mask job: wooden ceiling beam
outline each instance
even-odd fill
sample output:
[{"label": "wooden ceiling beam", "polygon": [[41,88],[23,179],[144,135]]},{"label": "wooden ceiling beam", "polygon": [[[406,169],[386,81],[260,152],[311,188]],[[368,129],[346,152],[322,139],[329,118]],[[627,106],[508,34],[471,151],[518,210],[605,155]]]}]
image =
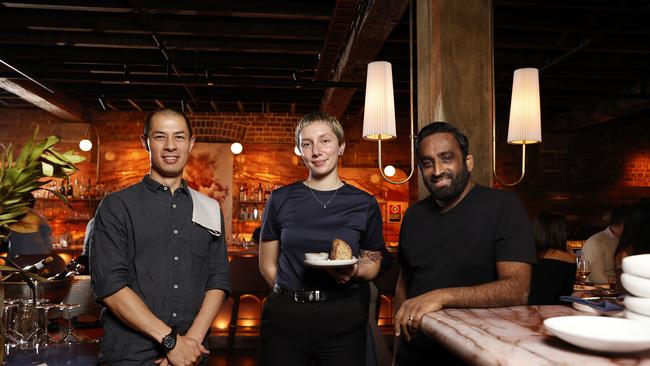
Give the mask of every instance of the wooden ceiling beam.
[{"label": "wooden ceiling beam", "polygon": [[345,44],[354,22],[360,3],[356,0],[337,0],[335,6],[324,43],[321,51],[318,65],[316,71],[315,80],[329,80],[332,72],[335,66],[339,56]]},{"label": "wooden ceiling beam", "polygon": [[14,61],[4,58],[0,60],[0,70],[14,74],[13,78],[0,77],[0,88],[5,90],[36,106],[53,114],[65,120],[72,121],[83,121],[84,119],[82,107],[80,103],[68,97],[65,93],[50,86],[44,85],[42,81],[36,80],[26,73],[33,74],[24,68],[17,65]]},{"label": "wooden ceiling beam", "polygon": [[[157,50],[156,46],[152,44],[150,35],[142,35],[118,36],[111,34],[101,34],[43,31],[21,31],[19,32],[4,32],[0,34],[0,43],[7,45],[64,46],[101,49],[107,48],[118,49],[132,49]],[[191,37],[176,37],[170,36],[166,41],[167,49],[181,51],[222,52],[258,53],[272,53],[306,55],[318,55],[321,43],[316,41],[285,41],[271,40],[266,42],[262,41],[253,41],[245,39],[235,41],[220,39],[199,39]]]},{"label": "wooden ceiling beam", "polygon": [[[366,73],[367,63],[374,61],[394,27],[398,24],[409,3],[409,0],[375,0],[366,11],[362,17],[360,25],[351,35],[340,58],[335,72],[333,76],[334,81],[343,80],[358,81],[363,82]],[[325,93],[321,107],[325,111],[341,118],[357,88],[329,88]]]},{"label": "wooden ceiling beam", "polygon": [[[166,0],[156,0],[155,7],[144,9],[149,14],[168,14],[184,16],[200,15],[205,16],[228,16],[244,18],[258,18],[286,20],[310,20],[327,21],[330,17],[330,10],[329,3],[325,1],[302,1],[294,2],[270,1],[224,2],[217,9],[209,2],[191,2],[192,7],[183,7],[188,3]],[[117,13],[130,13],[134,11],[131,7],[123,7],[120,3],[112,1],[95,1],[91,2],[83,1],[57,1],[45,0],[39,1],[31,0],[31,1],[9,2],[3,2],[4,6],[9,8],[56,11],[66,12]]]},{"label": "wooden ceiling beam", "polygon": [[[161,59],[160,51],[153,49],[149,50],[131,49],[127,52],[120,49],[104,49],[100,52],[89,52],[87,48],[76,47],[56,46],[10,45],[3,48],[6,54],[11,54],[14,59],[26,64],[31,63],[37,64],[78,63],[121,65],[158,65],[164,68],[165,64]],[[192,68],[195,64],[206,65],[218,65],[222,67],[231,67],[284,70],[292,71],[304,69],[313,69],[318,61],[316,55],[293,55],[289,57],[282,54],[265,54],[258,57],[250,53],[242,53],[228,52],[212,53],[176,52],[176,63],[182,68]]]},{"label": "wooden ceiling beam", "polygon": [[[216,19],[201,17],[192,17],[182,18],[157,15],[152,17],[152,24],[158,32],[162,36],[207,37],[264,40],[289,40],[322,41],[327,33],[328,28],[326,22],[293,22],[266,20],[262,19],[256,20]],[[50,11],[41,11],[37,12],[11,9],[4,9],[0,14],[0,30],[18,32],[28,29],[36,31],[65,31],[73,33],[95,32],[99,33],[125,35],[148,35],[145,30],[125,14],[58,14],[54,17]]]},{"label": "wooden ceiling beam", "polygon": [[650,98],[646,97],[646,99],[598,99],[586,104],[572,107],[568,113],[562,114],[553,120],[547,122],[551,130],[572,131],[612,121],[640,111],[650,110]]}]

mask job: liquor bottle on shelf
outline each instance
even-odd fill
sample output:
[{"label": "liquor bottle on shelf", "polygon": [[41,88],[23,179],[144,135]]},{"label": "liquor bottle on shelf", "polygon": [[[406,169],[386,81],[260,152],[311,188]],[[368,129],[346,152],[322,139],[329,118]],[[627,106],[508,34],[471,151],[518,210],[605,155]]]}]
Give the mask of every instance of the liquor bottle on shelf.
[{"label": "liquor bottle on shelf", "polygon": [[240,185],[239,201],[246,201],[247,197],[247,187],[246,183],[244,183]]},{"label": "liquor bottle on shelf", "polygon": [[51,256],[49,256],[33,264],[26,266],[22,268],[23,271],[36,274],[40,272],[41,270],[45,269],[46,265],[52,262],[55,259]]},{"label": "liquor bottle on shelf", "polygon": [[86,195],[88,199],[96,198],[95,197],[95,195],[92,189],[91,180],[92,179],[88,178],[88,182],[86,188]]},{"label": "liquor bottle on shelf", "polygon": [[81,191],[79,183],[78,178],[75,178],[74,182],[73,191],[73,198],[77,199],[80,198]]},{"label": "liquor bottle on shelf", "polygon": [[262,201],[264,192],[263,194],[262,184],[260,183],[259,183],[256,196],[256,200],[258,201]]},{"label": "liquor bottle on shelf", "polygon": [[67,196],[67,188],[66,179],[68,178],[65,178],[61,179],[61,186],[59,187],[59,191],[62,196]]},{"label": "liquor bottle on shelf", "polygon": [[66,197],[69,198],[73,198],[74,196],[74,189],[70,180],[68,179],[67,178],[68,187],[67,185],[66,193]]},{"label": "liquor bottle on shelf", "polygon": [[270,197],[271,189],[269,184],[267,184],[266,187],[264,194],[264,201],[267,201]]}]

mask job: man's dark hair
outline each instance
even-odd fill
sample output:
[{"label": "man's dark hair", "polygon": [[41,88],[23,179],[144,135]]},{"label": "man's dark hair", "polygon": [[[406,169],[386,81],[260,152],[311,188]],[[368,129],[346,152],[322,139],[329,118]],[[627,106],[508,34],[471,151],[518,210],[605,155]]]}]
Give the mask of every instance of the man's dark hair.
[{"label": "man's dark hair", "polygon": [[182,117],[186,123],[189,133],[190,139],[193,135],[192,127],[190,122],[187,116],[183,112],[170,108],[164,107],[155,110],[150,113],[146,118],[144,124],[144,134],[145,138],[148,137],[151,130],[152,119],[158,114],[164,114],[169,113],[178,115]]},{"label": "man's dark hair", "polygon": [[416,155],[419,151],[419,148],[422,141],[425,137],[438,133],[448,133],[452,134],[458,143],[464,159],[467,157],[469,150],[469,143],[467,138],[465,134],[461,133],[457,128],[450,124],[445,122],[434,122],[423,127],[417,134],[415,141],[415,145]]},{"label": "man's dark hair", "polygon": [[554,250],[567,251],[567,246],[566,220],[562,214],[547,212],[541,212],[533,222],[533,232],[537,253],[540,254],[549,250]]},{"label": "man's dark hair", "polygon": [[614,208],[611,213],[610,220],[610,225],[619,225],[624,223],[626,212],[629,206],[623,205]]}]

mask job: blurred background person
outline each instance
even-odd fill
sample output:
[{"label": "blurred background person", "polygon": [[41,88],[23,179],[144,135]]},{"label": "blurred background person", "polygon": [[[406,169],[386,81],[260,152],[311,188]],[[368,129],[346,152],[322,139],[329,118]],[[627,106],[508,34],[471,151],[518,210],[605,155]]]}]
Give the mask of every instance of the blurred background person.
[{"label": "blurred background person", "polygon": [[28,206],[32,212],[38,216],[39,220],[37,231],[30,233],[21,233],[12,231],[8,239],[8,256],[13,259],[17,258],[22,255],[41,255],[44,257],[52,253],[51,228],[46,218],[44,217],[34,209],[35,205],[35,200],[33,196],[30,196]]},{"label": "blurred background person", "polygon": [[625,215],[628,206],[619,206],[612,210],[608,227],[587,239],[582,248],[582,257],[590,262],[591,266],[591,272],[587,280],[592,283],[597,284],[605,284],[615,282],[616,276],[614,262],[614,255],[623,231]]},{"label": "blurred background person", "polygon": [[547,212],[541,212],[533,223],[533,234],[538,258],[538,262],[533,268],[531,282],[531,291],[528,302],[532,305],[538,305],[561,304],[559,297],[564,295],[571,296],[576,272],[576,256],[567,249],[566,221],[563,215]]},{"label": "blurred background person", "polygon": [[[623,232],[614,256],[617,279],[619,279],[622,271],[622,260],[627,256],[643,254],[650,254],[650,201],[645,200],[631,206],[626,212],[624,228]],[[621,286],[618,288],[622,290]]]}]

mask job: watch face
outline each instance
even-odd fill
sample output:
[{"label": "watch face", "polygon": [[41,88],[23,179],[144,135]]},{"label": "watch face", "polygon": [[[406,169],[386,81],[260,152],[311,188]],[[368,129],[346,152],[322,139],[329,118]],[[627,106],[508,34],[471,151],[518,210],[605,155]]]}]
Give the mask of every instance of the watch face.
[{"label": "watch face", "polygon": [[171,350],[175,347],[176,341],[176,337],[171,335],[168,335],[164,337],[162,341],[162,345],[166,351],[170,351]]}]

